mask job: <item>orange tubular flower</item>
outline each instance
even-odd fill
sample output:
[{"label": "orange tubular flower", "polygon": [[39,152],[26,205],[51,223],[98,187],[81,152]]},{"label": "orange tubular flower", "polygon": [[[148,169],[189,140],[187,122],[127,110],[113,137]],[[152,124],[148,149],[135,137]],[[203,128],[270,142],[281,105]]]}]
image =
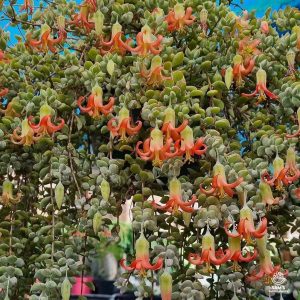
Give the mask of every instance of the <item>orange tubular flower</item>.
[{"label": "orange tubular flower", "polygon": [[245,203],[243,207],[240,212],[240,220],[237,229],[237,231],[235,230],[231,232],[229,230],[229,226],[231,223],[230,221],[226,221],[224,225],[224,227],[226,234],[230,237],[235,238],[240,237],[244,237],[247,243],[249,244],[251,243],[251,239],[252,237],[259,238],[263,237],[266,234],[267,230],[267,220],[266,218],[262,218],[262,219],[258,227],[259,228],[255,228],[254,224],[252,211],[246,203]]},{"label": "orange tubular flower", "polygon": [[8,94],[9,90],[8,88],[3,88],[5,89],[0,90],[0,98],[4,97]]},{"label": "orange tubular flower", "polygon": [[51,117],[53,113],[53,109],[47,104],[43,104],[40,109],[40,120],[38,124],[31,123],[34,117],[32,116],[28,117],[28,122],[29,126],[33,129],[34,133],[40,134],[42,136],[47,135],[51,135],[56,132],[62,129],[65,123],[65,121],[61,118],[59,118],[60,124],[56,125],[51,122]]},{"label": "orange tubular flower", "polygon": [[204,139],[202,138],[198,138],[196,142],[194,144],[193,129],[189,126],[185,126],[185,128],[180,132],[181,138],[180,143],[181,141],[180,147],[180,151],[179,155],[182,156],[184,153],[186,156],[185,161],[190,161],[191,159],[195,154],[200,156],[204,154],[206,152],[207,148],[207,147],[204,143]]},{"label": "orange tubular flower", "polygon": [[188,26],[194,23],[195,18],[192,14],[192,9],[193,8],[189,7],[185,10],[183,4],[179,3],[174,6],[174,9],[169,12],[165,19],[168,24],[168,30],[171,32],[178,30],[182,30],[186,25]]},{"label": "orange tubular flower", "polygon": [[82,104],[86,97],[82,96],[78,98],[77,103],[79,107],[82,112],[87,113],[93,118],[99,118],[101,113],[104,115],[107,115],[112,111],[115,100],[114,97],[110,97],[109,100],[108,104],[104,105],[103,104],[103,92],[102,88],[97,85],[93,87],[91,95],[88,98],[86,107],[83,107]]},{"label": "orange tubular flower", "polygon": [[[256,241],[259,254],[259,272],[252,272],[247,278],[248,281],[257,281],[262,279],[263,277],[266,284],[271,284],[272,282],[272,277],[281,270],[281,266],[280,265],[274,266],[272,262],[270,252],[267,248],[267,237],[265,236],[261,238],[258,238]],[[287,270],[283,272],[284,277],[288,275],[288,271]]]},{"label": "orange tubular flower", "polygon": [[181,138],[180,135],[180,134],[185,128],[188,124],[188,120],[184,120],[184,121],[181,125],[176,128],[176,120],[175,113],[174,109],[170,106],[165,110],[165,116],[162,128],[162,131],[165,135],[166,133],[166,139],[167,141],[170,137],[171,138],[175,141],[179,140]]},{"label": "orange tubular flower", "polygon": [[248,65],[253,58],[253,56],[256,56],[260,54],[261,53],[257,48],[257,47],[260,43],[260,40],[257,39],[253,40],[252,40],[248,37],[246,37],[239,42],[239,46],[238,53],[243,56],[244,61],[244,65],[247,69]]},{"label": "orange tubular flower", "polygon": [[294,132],[296,133],[290,134],[286,134],[286,138],[292,138],[296,137],[300,135],[300,106],[297,110],[297,115],[298,127],[298,131]]},{"label": "orange tubular flower", "polygon": [[266,86],[267,80],[267,75],[265,71],[261,67],[257,72],[256,77],[257,79],[256,88],[254,92],[249,94],[243,93],[242,92],[242,96],[247,97],[255,97],[258,93],[258,100],[257,104],[258,104],[266,99],[266,95],[267,96],[272,100],[278,99],[278,96],[269,91]]},{"label": "orange tubular flower", "polygon": [[78,27],[83,28],[88,32],[89,32],[94,28],[94,24],[93,23],[89,21],[89,16],[92,11],[93,13],[93,9],[91,5],[87,3],[85,3],[80,6],[80,12],[73,16],[73,20],[72,20],[68,23],[76,25]]},{"label": "orange tubular flower", "polygon": [[[241,269],[239,265],[238,266],[238,262],[250,262],[257,258],[258,253],[256,249],[255,248],[253,254],[251,254],[248,250],[246,256],[243,256],[243,253],[241,249],[241,239],[238,235],[238,237],[229,237],[228,240],[229,246],[229,250],[231,255],[230,260],[233,261],[233,265],[232,267],[234,271],[240,271]],[[236,231],[233,233],[237,233]]]},{"label": "orange tubular flower", "polygon": [[193,195],[191,200],[186,202],[185,203],[182,199],[182,194],[181,183],[178,179],[174,178],[170,181],[170,183],[169,187],[170,193],[169,199],[165,204],[157,203],[154,201],[152,201],[152,206],[155,208],[169,212],[174,213],[178,212],[180,210],[179,209],[184,212],[192,213],[194,210],[193,206],[197,199],[195,195]]},{"label": "orange tubular flower", "polygon": [[[34,133],[33,129],[30,126],[26,117],[22,122],[21,128],[19,127],[18,126],[15,130],[14,128],[13,134],[10,137],[12,143],[27,146],[31,146],[36,141],[40,139],[42,137],[40,136],[35,136]],[[21,134],[19,134],[19,133],[21,129]]]},{"label": "orange tubular flower", "polygon": [[114,52],[124,55],[128,49],[128,44],[130,41],[130,39],[125,42],[123,42],[122,37],[123,33],[122,31],[122,27],[117,21],[112,27],[111,40],[107,42],[103,41],[101,43],[102,48],[101,51],[102,54],[105,54],[109,52],[111,53]]},{"label": "orange tubular flower", "polygon": [[158,35],[157,37],[152,34],[152,30],[148,25],[144,25],[139,33],[137,34],[136,39],[137,47],[133,48],[129,46],[127,46],[128,50],[132,52],[132,53],[136,53],[141,56],[145,56],[149,54],[150,53],[156,55],[158,55],[162,50],[161,43],[163,39],[163,35]]},{"label": "orange tubular flower", "polygon": [[[16,117],[20,115],[14,108],[14,104],[17,104],[17,101],[14,99],[8,103],[5,109],[0,109],[0,113],[2,113],[6,116],[11,117]],[[4,95],[6,95],[8,91],[8,89],[4,89],[3,92]],[[0,98],[1,96],[1,90],[0,92]]]},{"label": "orange tubular flower", "polygon": [[167,77],[162,74],[162,72],[164,69],[162,65],[162,60],[160,56],[155,56],[152,58],[150,70],[146,70],[142,69],[141,74],[141,76],[145,78],[147,82],[148,85],[156,86],[160,85],[166,80],[171,79],[171,77]]},{"label": "orange tubular flower", "polygon": [[229,197],[233,197],[234,193],[233,189],[239,185],[243,180],[243,178],[242,177],[238,178],[235,182],[231,183],[227,183],[224,166],[218,160],[215,165],[213,169],[213,178],[211,188],[210,190],[207,190],[202,187],[202,184],[200,185],[200,189],[204,194],[209,195],[214,195],[218,197],[223,198],[226,193]]},{"label": "orange tubular flower", "polygon": [[274,198],[272,192],[270,185],[265,182],[261,180],[259,186],[260,194],[262,201],[265,205],[275,205],[279,203],[279,197]]},{"label": "orange tubular flower", "polygon": [[[132,127],[130,123],[131,123],[131,118],[129,115],[129,111],[124,105],[121,110],[119,112],[118,118],[113,118],[108,122],[107,126],[113,137],[120,136],[121,136],[121,140],[126,140],[126,134],[130,136],[135,135],[139,132],[142,126],[142,122],[141,121],[137,121],[137,125],[136,127]],[[114,123],[118,124],[115,127]]]},{"label": "orange tubular flower", "polygon": [[24,0],[24,4],[21,6],[20,11],[20,12],[24,11],[28,11],[26,12],[32,14],[33,12],[32,0]]},{"label": "orange tubular flower", "polygon": [[285,167],[284,165],[284,161],[277,154],[276,157],[273,162],[273,166],[274,172],[273,177],[272,179],[270,175],[267,171],[262,174],[261,179],[265,182],[271,186],[275,185],[276,189],[281,190],[282,190],[283,186],[284,185],[288,185],[292,183],[297,180],[300,176],[300,172],[296,165],[295,158],[295,153],[293,149],[289,148],[287,152],[287,158]]},{"label": "orange tubular flower", "polygon": [[206,262],[206,268],[203,270],[207,273],[213,273],[213,271],[210,265],[212,264],[216,265],[220,265],[226,263],[230,258],[231,254],[229,250],[225,250],[225,253],[219,251],[215,252],[215,241],[214,237],[210,232],[208,228],[207,231],[205,235],[203,236],[202,241],[202,250],[201,255],[194,253],[190,253],[188,257],[188,259],[191,264],[197,265],[201,265]]},{"label": "orange tubular flower", "polygon": [[250,73],[251,73],[253,69],[255,64],[255,60],[253,59],[250,60],[248,65],[246,69],[243,63],[243,58],[242,56],[238,54],[233,58],[233,65],[234,63],[233,70],[233,77],[236,82],[236,84],[238,87],[243,85],[244,82],[243,79],[245,77]]},{"label": "orange tubular flower", "polygon": [[133,272],[135,270],[139,271],[140,275],[145,276],[148,269],[153,271],[161,269],[163,265],[163,260],[160,256],[157,261],[154,265],[151,265],[149,261],[149,248],[150,246],[148,240],[147,240],[142,232],[140,236],[136,241],[135,246],[136,255],[136,259],[128,266],[125,265],[125,259],[122,259],[120,262],[121,267],[127,271]]},{"label": "orange tubular flower", "polygon": [[[146,161],[151,160],[154,166],[160,166],[163,162],[163,161],[175,156],[179,154],[179,141],[176,141],[174,145],[175,151],[171,152],[172,139],[167,140],[165,146],[164,143],[163,132],[156,127],[156,128],[152,130],[150,134],[150,138],[147,138],[144,142],[139,141],[136,146],[136,151],[138,155],[142,159]],[[140,150],[140,145],[143,144],[143,150]]]},{"label": "orange tubular flower", "polygon": [[66,37],[66,32],[59,31],[59,33],[58,38],[55,39],[51,38],[51,29],[47,24],[43,24],[41,28],[41,31],[40,40],[33,40],[31,39],[31,35],[28,36],[28,40],[29,44],[32,48],[36,48],[37,50],[45,52],[49,50],[53,53],[57,52],[55,45],[56,45],[64,41]]}]

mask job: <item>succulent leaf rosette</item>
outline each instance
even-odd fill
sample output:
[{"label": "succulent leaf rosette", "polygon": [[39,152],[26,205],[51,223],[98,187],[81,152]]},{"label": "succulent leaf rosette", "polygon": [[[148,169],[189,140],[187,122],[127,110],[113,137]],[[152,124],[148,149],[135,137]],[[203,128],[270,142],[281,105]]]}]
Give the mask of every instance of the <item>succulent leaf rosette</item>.
[{"label": "succulent leaf rosette", "polygon": [[[90,278],[105,274],[94,268],[107,253],[117,263],[115,285],[122,292],[131,291],[138,300],[152,299],[159,294],[163,300],[214,299],[257,299],[263,294],[267,294],[280,277],[295,299],[299,298],[300,161],[299,157],[300,115],[300,9],[289,7],[275,11],[271,9],[258,18],[253,11],[247,11],[241,1],[214,0],[158,1],[118,0],[42,1],[38,4],[31,0],[14,1],[2,0],[0,4],[0,21],[6,22],[0,32],[0,256],[0,298],[15,300],[70,299],[73,290],[91,288]],[[17,36],[9,30],[11,24],[17,31]],[[242,9],[238,13],[229,2]]]}]

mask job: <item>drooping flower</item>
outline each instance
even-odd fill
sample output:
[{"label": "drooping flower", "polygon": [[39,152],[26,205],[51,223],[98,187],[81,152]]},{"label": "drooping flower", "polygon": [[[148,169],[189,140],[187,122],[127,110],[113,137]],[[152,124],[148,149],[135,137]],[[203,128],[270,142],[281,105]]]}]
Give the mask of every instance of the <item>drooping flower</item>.
[{"label": "drooping flower", "polygon": [[297,25],[292,28],[292,33],[295,33],[297,38],[297,49],[300,50],[300,26]]},{"label": "drooping flower", "polygon": [[131,126],[131,122],[132,118],[129,115],[129,111],[124,105],[119,112],[118,118],[114,118],[110,119],[107,125],[107,126],[113,137],[121,136],[121,140],[126,140],[127,135],[129,136],[136,135],[140,130],[142,126],[142,122],[141,121],[137,121],[137,125],[134,127]]},{"label": "drooping flower", "polygon": [[24,0],[24,2],[20,9],[20,12],[25,11],[29,14],[29,13],[32,14],[33,12],[33,7],[32,0]]},{"label": "drooping flower", "polygon": [[150,264],[149,259],[149,250],[150,246],[148,241],[145,237],[143,231],[140,236],[136,241],[135,246],[136,258],[129,266],[125,265],[125,259],[122,259],[120,262],[121,267],[127,271],[128,271],[132,272],[136,270],[139,271],[140,275],[144,276],[148,270],[152,270],[153,271],[161,269],[163,265],[163,260],[160,256],[156,263],[152,265]]},{"label": "drooping flower", "polygon": [[94,13],[93,18],[95,29],[96,34],[101,37],[103,33],[104,19],[105,18],[103,13],[99,10],[98,10]]},{"label": "drooping flower", "polygon": [[209,273],[213,273],[213,271],[211,267],[211,264],[216,265],[220,265],[226,263],[230,258],[231,254],[229,250],[227,249],[226,248],[225,253],[222,251],[215,251],[215,241],[214,237],[210,232],[208,228],[205,234],[202,239],[202,250],[201,254],[193,253],[188,254],[188,259],[191,264],[197,265],[201,265],[205,263],[206,265],[204,272]]},{"label": "drooping flower", "polygon": [[295,60],[296,56],[295,52],[291,49],[287,52],[286,57],[288,64],[288,71],[287,75],[294,75],[295,71],[296,73],[295,64]]},{"label": "drooping flower", "polygon": [[5,206],[10,206],[19,203],[21,198],[21,193],[17,193],[17,194],[14,198],[13,193],[13,184],[9,180],[5,180],[2,185],[2,194],[0,197],[0,203]]},{"label": "drooping flower", "polygon": [[177,178],[173,178],[170,182],[169,187],[170,194],[169,199],[165,204],[157,203],[154,201],[152,201],[152,206],[155,208],[169,212],[174,213],[176,213],[180,210],[184,212],[192,213],[194,210],[193,206],[197,199],[195,195],[193,195],[191,200],[185,202],[182,198],[182,192],[181,183]]},{"label": "drooping flower", "polygon": [[114,53],[118,53],[122,55],[124,55],[128,49],[128,44],[130,41],[130,39],[124,42],[122,39],[123,34],[122,30],[122,26],[117,21],[114,25],[113,23],[111,37],[110,41],[105,42],[103,39],[101,42],[101,53],[104,54],[109,53],[107,52]]},{"label": "drooping flower", "polygon": [[267,35],[269,32],[269,26],[268,22],[264,20],[264,21],[261,22],[261,24],[260,28],[261,32]]},{"label": "drooping flower", "polygon": [[87,105],[86,107],[83,107],[82,104],[86,97],[82,96],[77,99],[77,103],[79,107],[82,112],[87,113],[93,118],[99,118],[101,114],[106,115],[107,115],[112,111],[115,101],[114,97],[109,97],[109,102],[105,105],[103,105],[103,91],[101,87],[97,85],[95,85],[92,90],[92,92],[90,96],[88,96]]},{"label": "drooping flower", "polygon": [[273,167],[274,171],[272,179],[270,175],[267,171],[266,171],[262,173],[261,178],[262,180],[271,186],[275,185],[276,189],[281,190],[282,190],[283,186],[284,185],[288,185],[292,183],[297,180],[300,176],[300,172],[296,165],[295,158],[295,153],[293,149],[294,148],[289,148],[287,154],[286,166],[284,163],[283,159],[279,157],[278,152],[273,162]]},{"label": "drooping flower", "polygon": [[[264,237],[258,238],[256,241],[257,246],[259,254],[259,271],[250,273],[250,274],[247,278],[248,281],[257,281],[263,279],[267,285],[272,283],[272,277],[281,270],[281,266],[280,265],[274,266],[272,262],[270,252],[267,248],[267,238],[265,235]],[[283,276],[287,276],[288,272],[287,271],[283,272]]]},{"label": "drooping flower", "polygon": [[29,126],[33,129],[33,131],[41,136],[47,135],[51,135],[56,132],[62,129],[65,123],[64,119],[60,118],[58,118],[59,123],[60,124],[56,125],[51,122],[51,118],[53,114],[53,109],[46,103],[40,107],[39,119],[40,119],[38,124],[35,124],[31,121],[35,118],[33,116],[29,116],[28,118],[28,122]]},{"label": "drooping flower", "polygon": [[[35,142],[41,138],[41,136],[39,135],[35,135],[33,130],[30,126],[26,117],[22,122],[21,127],[22,128],[19,127],[15,128],[11,136],[10,137],[11,141],[15,144],[27,146],[31,146]],[[21,129],[21,134],[20,132]]]},{"label": "drooping flower", "polygon": [[61,43],[65,40],[66,36],[66,32],[59,31],[58,36],[57,38],[52,38],[51,35],[51,29],[47,24],[43,24],[41,28],[40,39],[38,40],[31,39],[31,34],[28,35],[28,42],[31,47],[36,49],[39,51],[45,52],[49,50],[53,53],[57,53],[56,45]]},{"label": "drooping flower", "polygon": [[202,8],[201,12],[200,10],[200,25],[202,30],[205,35],[206,35],[206,34],[208,27],[207,23],[208,17],[208,12],[205,8]]},{"label": "drooping flower", "polygon": [[265,205],[275,205],[279,203],[279,197],[274,198],[270,185],[265,182],[261,180],[259,186],[259,190],[262,201]]},{"label": "drooping flower", "polygon": [[162,60],[160,56],[155,56],[152,58],[150,70],[147,70],[143,68],[141,71],[141,76],[145,78],[148,85],[152,86],[156,86],[160,85],[166,80],[171,79],[171,77],[164,76],[161,72],[165,69],[164,68],[162,65]]},{"label": "drooping flower", "polygon": [[191,160],[191,159],[195,154],[200,156],[204,154],[206,152],[207,148],[207,147],[204,143],[204,138],[198,138],[195,143],[194,141],[193,130],[190,126],[187,125],[180,133],[181,138],[180,141],[180,151],[179,155],[181,156],[185,154],[185,160],[187,161]]},{"label": "drooping flower", "polygon": [[226,175],[224,166],[217,159],[217,161],[213,169],[213,177],[212,181],[211,188],[210,190],[207,190],[202,187],[202,183],[200,186],[200,189],[204,194],[209,195],[213,195],[222,198],[227,194],[229,197],[233,197],[234,193],[233,189],[237,187],[243,180],[243,178],[242,177],[238,178],[235,182],[231,183],[227,183]]},{"label": "drooping flower", "polygon": [[164,115],[164,119],[162,129],[161,128],[162,132],[166,135],[166,139],[167,141],[170,137],[171,138],[175,141],[179,140],[181,138],[180,135],[180,134],[185,128],[188,124],[188,120],[184,120],[182,124],[180,126],[176,127],[176,117],[174,109],[170,106],[168,106],[165,110]]},{"label": "drooping flower", "polygon": [[9,90],[8,88],[3,88],[5,89],[0,90],[0,98],[4,97],[8,94]]},{"label": "drooping flower", "polygon": [[68,22],[71,24],[73,24],[80,28],[84,28],[87,32],[90,32],[94,27],[94,23],[89,20],[90,15],[93,11],[93,7],[87,3],[83,3],[85,4],[80,5],[80,9],[79,13],[75,14],[72,19],[72,20]]},{"label": "drooping flower", "polygon": [[237,227],[237,230],[229,231],[229,226],[233,223],[230,221],[226,221],[224,225],[224,228],[227,235],[232,238],[243,237],[249,245],[252,241],[252,238],[260,238],[264,236],[266,234],[267,230],[267,219],[263,217],[256,229],[255,227],[253,217],[253,213],[249,206],[245,202],[243,207],[240,211],[240,218],[239,223]]},{"label": "drooping flower", "polygon": [[290,134],[286,134],[286,138],[292,138],[296,137],[300,135],[300,106],[297,110],[297,115],[298,127],[298,131],[294,132],[296,133]]},{"label": "drooping flower", "polygon": [[245,93],[242,93],[242,96],[247,97],[256,97],[254,96],[258,95],[258,100],[257,104],[258,104],[266,99],[266,95],[267,96],[272,100],[278,99],[278,96],[269,91],[266,86],[267,82],[267,76],[266,71],[261,68],[257,71],[256,77],[257,81],[256,86],[256,88],[254,92],[249,94]]},{"label": "drooping flower", "polygon": [[243,62],[243,58],[241,55],[237,54],[233,59],[233,77],[238,87],[243,86],[244,81],[243,80],[244,76],[245,77],[252,72],[253,69],[255,64],[255,60],[253,59],[250,60],[247,67],[244,66]]},{"label": "drooping flower", "polygon": [[257,47],[260,43],[261,41],[258,39],[251,40],[249,37],[246,37],[239,41],[239,45],[238,52],[243,58],[243,62],[246,69],[253,58],[261,53],[259,49]]},{"label": "drooping flower", "polygon": [[185,10],[184,5],[180,3],[177,3],[174,7],[174,9],[170,10],[168,14],[165,19],[168,25],[168,30],[171,32],[178,30],[181,30],[186,26],[192,25],[195,19],[195,18],[192,14],[192,9],[193,8],[189,7]]},{"label": "drooping flower", "polygon": [[128,50],[141,56],[145,56],[149,54],[150,53],[156,55],[157,55],[162,51],[162,47],[161,42],[162,44],[163,37],[162,35],[158,35],[156,36],[152,34],[152,30],[147,24],[142,27],[141,31],[137,34],[136,39],[137,46],[134,48],[127,46]]},{"label": "drooping flower", "polygon": [[165,270],[161,275],[159,279],[159,283],[161,295],[162,300],[171,300],[172,298],[172,284],[173,280],[171,275],[169,271]]},{"label": "drooping flower", "polygon": [[[138,155],[142,159],[146,161],[151,160],[155,166],[160,166],[163,162],[169,158],[176,156],[179,152],[179,141],[176,141],[174,145],[174,152],[171,151],[172,138],[168,139],[164,145],[163,132],[157,127],[150,132],[150,137],[145,140],[144,143],[141,141],[138,142],[136,146],[136,151]],[[143,144],[143,151],[139,148],[141,144]]]},{"label": "drooping flower", "polygon": [[235,33],[238,35],[249,28],[249,14],[247,10],[244,10],[242,16],[237,16],[234,14],[235,19],[234,32]]},{"label": "drooping flower", "polygon": [[[246,256],[243,255],[243,251],[241,248],[241,238],[242,237],[239,236],[235,237],[229,237],[228,240],[229,246],[229,250],[231,255],[229,260],[233,261],[233,271],[238,271],[242,270],[238,263],[241,262],[250,262],[256,259],[258,253],[256,249],[255,248],[253,254],[250,252],[248,250]],[[234,229],[233,233],[235,234],[237,233],[235,229]]]}]

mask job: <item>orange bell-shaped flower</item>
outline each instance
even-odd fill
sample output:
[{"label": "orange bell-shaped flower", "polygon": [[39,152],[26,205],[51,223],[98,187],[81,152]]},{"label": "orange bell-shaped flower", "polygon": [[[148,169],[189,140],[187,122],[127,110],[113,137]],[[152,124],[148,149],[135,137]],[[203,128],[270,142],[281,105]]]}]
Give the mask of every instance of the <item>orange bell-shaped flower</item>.
[{"label": "orange bell-shaped flower", "polygon": [[202,250],[201,254],[191,253],[189,254],[188,259],[191,264],[198,265],[206,264],[206,266],[204,270],[206,273],[213,273],[213,271],[211,267],[211,264],[216,265],[220,265],[226,263],[230,258],[231,254],[229,250],[225,250],[225,253],[222,252],[224,251],[218,252],[215,251],[215,241],[214,237],[210,232],[208,228],[206,232],[206,233],[202,238]]},{"label": "orange bell-shaped flower", "polygon": [[150,53],[151,54],[158,55],[162,50],[161,41],[162,43],[163,37],[164,36],[160,35],[156,36],[152,34],[152,30],[148,25],[144,25],[139,33],[137,34],[136,39],[137,47],[133,48],[129,46],[127,47],[129,51],[133,52],[131,53],[136,53],[141,56],[145,56],[149,54]]},{"label": "orange bell-shaped flower", "polygon": [[22,6],[20,8],[20,12],[25,11],[29,14],[32,14],[33,12],[33,5],[32,0],[24,0],[24,2]]},{"label": "orange bell-shaped flower", "polygon": [[180,134],[185,128],[188,124],[188,120],[184,120],[182,124],[180,126],[176,127],[176,115],[174,109],[170,106],[165,109],[164,114],[164,118],[163,125],[161,131],[166,135],[166,139],[167,141],[170,137],[171,138],[175,141],[179,140],[181,138]]},{"label": "orange bell-shaped flower", "polygon": [[137,134],[140,130],[142,126],[142,122],[141,121],[137,121],[137,126],[133,127],[131,126],[131,122],[132,118],[129,115],[129,111],[124,105],[119,112],[118,118],[113,118],[108,122],[107,126],[113,137],[121,136],[121,140],[126,140],[127,136],[132,136]]},{"label": "orange bell-shaped flower", "polygon": [[[22,122],[21,128],[19,127],[18,126],[15,130],[14,128],[13,134],[10,137],[12,143],[20,145],[29,146],[30,146],[40,139],[43,136],[39,135],[35,135],[34,131],[30,126],[27,118],[25,118]],[[21,133],[19,133],[20,131],[21,129]]]},{"label": "orange bell-shaped flower", "polygon": [[140,236],[136,241],[135,246],[136,258],[129,266],[125,265],[125,259],[122,259],[120,262],[121,267],[128,271],[133,272],[131,271],[137,270],[142,276],[146,275],[147,270],[151,270],[153,271],[161,269],[163,265],[163,260],[160,256],[157,261],[154,265],[151,265],[149,261],[149,248],[150,246],[148,241],[145,237],[143,231]]},{"label": "orange bell-shaped flower", "polygon": [[160,56],[155,56],[152,58],[150,70],[147,70],[143,68],[141,71],[141,76],[146,79],[147,84],[151,86],[158,86],[162,84],[165,80],[171,79],[171,77],[167,77],[162,74],[162,72],[164,69],[162,65],[162,60]]},{"label": "orange bell-shaped flower", "polygon": [[41,28],[40,39],[38,40],[31,39],[31,34],[28,35],[28,42],[31,47],[36,49],[39,51],[45,52],[49,50],[54,53],[56,53],[57,52],[56,45],[61,43],[65,40],[66,36],[66,32],[60,30],[58,34],[58,37],[53,39],[51,36],[51,29],[47,24],[43,24]]},{"label": "orange bell-shaped flower", "polygon": [[[250,273],[250,274],[247,278],[248,281],[257,281],[263,279],[264,279],[265,283],[267,284],[271,284],[273,276],[281,270],[281,266],[280,265],[274,266],[272,262],[270,252],[267,248],[267,238],[265,235],[264,237],[258,238],[256,241],[257,246],[259,254],[259,271]],[[281,275],[286,276],[288,275],[288,271],[284,271]]]},{"label": "orange bell-shaped flower", "polygon": [[184,212],[192,213],[194,210],[193,206],[197,199],[195,195],[193,195],[191,200],[185,202],[182,198],[182,194],[181,183],[177,178],[173,178],[170,182],[169,187],[170,194],[169,199],[165,204],[157,203],[154,201],[152,201],[152,206],[155,208],[169,212],[174,213],[179,211],[180,210]]},{"label": "orange bell-shaped flower", "polygon": [[72,19],[69,23],[72,24],[76,25],[77,27],[85,29],[88,33],[89,32],[94,28],[94,23],[90,21],[90,19],[89,18],[91,13],[94,12],[94,8],[88,3],[83,3],[85,4],[80,5],[80,12],[74,15]]},{"label": "orange bell-shaped flower", "polygon": [[[157,127],[150,132],[150,138],[147,138],[144,142],[139,141],[136,146],[136,151],[138,155],[142,159],[146,161],[151,160],[154,166],[160,166],[163,162],[169,158],[176,156],[179,152],[179,141],[176,141],[174,145],[174,152],[171,152],[172,138],[168,139],[164,145],[164,141],[163,132]],[[143,150],[139,149],[141,144],[143,144]]]},{"label": "orange bell-shaped flower", "polygon": [[259,190],[262,201],[265,205],[275,205],[279,203],[279,197],[274,198],[272,192],[270,185],[265,182],[261,180],[259,186]]},{"label": "orange bell-shaped flower", "polygon": [[292,134],[286,134],[287,139],[288,138],[292,138],[296,137],[300,135],[300,106],[297,110],[297,116],[298,126],[298,130]]},{"label": "orange bell-shaped flower", "polygon": [[258,93],[258,100],[257,104],[258,104],[266,99],[266,95],[267,96],[272,100],[278,99],[278,96],[274,94],[268,90],[266,85],[267,83],[267,78],[266,71],[261,68],[257,71],[256,77],[257,79],[256,88],[254,92],[249,94],[245,93],[242,93],[242,96],[247,97],[255,97]]},{"label": "orange bell-shaped flower", "polygon": [[168,14],[165,19],[168,25],[168,30],[171,32],[178,30],[181,30],[186,26],[192,25],[195,19],[195,18],[192,14],[192,9],[193,8],[189,7],[185,10],[184,5],[180,3],[177,3],[174,7]]},{"label": "orange bell-shaped flower", "polygon": [[207,148],[207,147],[204,143],[204,139],[202,138],[198,138],[194,143],[193,130],[191,127],[187,125],[180,133],[181,137],[180,144],[180,152],[179,154],[180,156],[185,154],[186,158],[185,159],[186,161],[190,161],[191,159],[195,154],[200,156],[204,154],[206,152]]},{"label": "orange bell-shaped flower", "polygon": [[82,112],[87,113],[93,118],[99,118],[101,114],[106,115],[107,115],[112,111],[115,101],[114,97],[109,97],[109,101],[105,106],[103,103],[103,91],[101,87],[97,85],[93,87],[91,95],[88,98],[86,107],[83,107],[82,104],[85,99],[85,97],[83,96],[79,97],[77,101],[78,106]]},{"label": "orange bell-shaped flower", "polygon": [[244,83],[243,78],[245,77],[252,72],[253,69],[255,64],[255,60],[253,59],[251,59],[246,69],[243,62],[243,58],[241,55],[237,54],[233,59],[233,77],[238,87],[243,86]]},{"label": "orange bell-shaped flower", "polygon": [[238,178],[235,182],[231,183],[227,183],[227,180],[224,166],[217,159],[217,161],[213,169],[213,176],[211,188],[210,190],[207,190],[202,187],[202,183],[200,186],[200,189],[204,194],[209,195],[213,195],[222,198],[227,194],[229,197],[233,197],[234,193],[233,189],[239,185],[243,180],[243,178],[242,177]]},{"label": "orange bell-shaped flower", "polygon": [[32,121],[34,117],[33,116],[29,116],[28,118],[28,122],[29,126],[33,129],[33,131],[41,136],[47,135],[51,135],[56,132],[62,129],[65,123],[64,119],[60,118],[58,118],[59,122],[61,122],[57,125],[56,125],[51,122],[51,118],[53,114],[53,109],[46,103],[41,106],[40,110],[39,119],[40,119],[38,124],[34,124]]}]

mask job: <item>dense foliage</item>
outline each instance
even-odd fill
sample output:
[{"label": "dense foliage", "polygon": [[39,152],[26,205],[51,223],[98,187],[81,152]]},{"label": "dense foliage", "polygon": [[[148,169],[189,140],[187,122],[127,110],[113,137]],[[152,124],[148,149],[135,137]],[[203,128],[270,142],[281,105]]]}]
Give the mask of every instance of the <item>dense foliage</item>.
[{"label": "dense foliage", "polygon": [[300,196],[298,158],[300,127],[300,88],[298,67],[300,60],[300,12],[292,8],[272,13],[269,9],[263,18],[257,19],[254,13],[243,12],[238,16],[230,10],[228,1],[187,0],[183,3],[161,0],[86,0],[79,5],[72,1],[58,0],[41,2],[37,7],[29,0],[21,6],[5,0],[1,2],[1,18],[19,29],[18,44],[10,46],[8,32],[0,30],[0,94],[2,103],[0,125],[0,172],[2,187],[0,218],[0,275],[1,299],[69,299],[72,277],[88,274],[87,261],[94,255],[97,244],[108,245],[119,241],[119,218],[123,204],[133,198],[132,217],[134,247],[121,262],[123,271],[116,284],[124,290],[132,289],[131,277],[136,277],[140,283],[136,292],[138,299],[151,296],[155,285],[160,284],[162,300],[175,299],[257,299],[260,292],[267,290],[279,272],[287,279],[284,286],[296,295],[300,284],[299,202]]}]

